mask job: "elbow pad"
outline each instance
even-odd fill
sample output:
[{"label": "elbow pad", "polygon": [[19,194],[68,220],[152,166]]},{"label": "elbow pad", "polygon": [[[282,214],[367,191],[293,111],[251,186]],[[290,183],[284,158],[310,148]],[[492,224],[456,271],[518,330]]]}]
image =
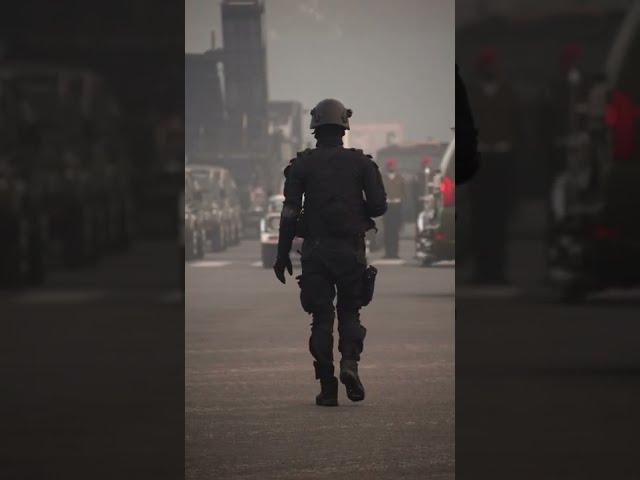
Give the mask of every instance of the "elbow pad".
[{"label": "elbow pad", "polygon": [[281,221],[285,221],[288,222],[292,220],[297,220],[300,212],[300,208],[290,205],[284,205],[282,210],[281,217]]}]

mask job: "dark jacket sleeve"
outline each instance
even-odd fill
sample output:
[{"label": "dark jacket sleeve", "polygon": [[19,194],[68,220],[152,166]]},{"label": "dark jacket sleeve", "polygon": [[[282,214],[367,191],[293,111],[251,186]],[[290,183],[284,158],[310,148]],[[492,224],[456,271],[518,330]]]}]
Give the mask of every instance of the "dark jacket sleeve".
[{"label": "dark jacket sleeve", "polygon": [[365,163],[364,171],[363,188],[365,196],[365,204],[367,215],[373,218],[383,215],[387,209],[387,198],[382,178],[377,164],[367,156]]},{"label": "dark jacket sleeve", "polygon": [[462,184],[471,178],[475,173],[479,166],[479,156],[477,148],[477,131],[469,102],[466,88],[459,74],[457,64],[455,68],[456,92],[456,123],[455,127],[456,135],[456,184]]},{"label": "dark jacket sleeve", "polygon": [[304,179],[300,162],[293,159],[284,171],[285,178],[284,193],[284,200],[279,229],[278,252],[278,257],[283,258],[289,255],[296,230],[298,219],[302,206],[302,201],[304,190]]}]

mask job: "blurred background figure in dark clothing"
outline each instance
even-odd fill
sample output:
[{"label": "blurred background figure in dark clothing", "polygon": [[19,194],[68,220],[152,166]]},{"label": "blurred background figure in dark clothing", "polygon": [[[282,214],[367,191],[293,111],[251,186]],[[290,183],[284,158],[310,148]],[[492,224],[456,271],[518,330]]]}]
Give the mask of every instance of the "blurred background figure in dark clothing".
[{"label": "blurred background figure in dark clothing", "polygon": [[458,159],[456,163],[456,184],[463,184],[473,176],[477,170],[479,165],[478,140],[478,133],[473,113],[470,106],[466,86],[460,75],[457,63],[455,69],[455,76],[456,122],[455,129],[457,136],[457,143]]},{"label": "blurred background figure in dark clothing", "polygon": [[396,172],[397,159],[388,159],[385,163],[386,170],[383,176],[384,187],[387,194],[388,209],[383,218],[384,226],[385,258],[394,259],[398,258],[400,233],[404,224],[403,219],[403,203],[405,200],[405,185],[404,178]]},{"label": "blurred background figure in dark clothing", "polygon": [[505,274],[507,231],[507,224],[510,212],[513,181],[514,148],[516,141],[515,125],[517,121],[514,94],[507,80],[500,73],[498,56],[493,48],[486,48],[481,51],[476,60],[476,76],[468,87],[475,119],[479,132],[478,148],[482,158],[482,167],[471,185],[472,232],[473,280],[480,283],[506,283]]}]

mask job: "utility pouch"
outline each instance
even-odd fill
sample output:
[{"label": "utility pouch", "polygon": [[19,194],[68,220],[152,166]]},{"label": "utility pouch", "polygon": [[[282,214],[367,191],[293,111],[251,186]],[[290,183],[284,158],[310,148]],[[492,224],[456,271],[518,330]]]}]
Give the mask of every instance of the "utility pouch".
[{"label": "utility pouch", "polygon": [[378,271],[376,267],[370,265],[365,269],[363,279],[363,291],[362,306],[367,306],[372,300],[374,292],[375,282]]}]

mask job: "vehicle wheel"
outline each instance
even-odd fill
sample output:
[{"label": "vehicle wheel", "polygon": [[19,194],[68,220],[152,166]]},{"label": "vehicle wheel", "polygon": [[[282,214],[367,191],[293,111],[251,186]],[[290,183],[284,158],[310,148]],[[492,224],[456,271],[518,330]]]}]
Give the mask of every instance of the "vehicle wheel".
[{"label": "vehicle wheel", "polygon": [[432,267],[436,261],[436,259],[434,258],[426,258],[422,260],[422,266],[425,267]]},{"label": "vehicle wheel", "polygon": [[239,245],[241,242],[241,237],[240,228],[237,224],[234,229],[234,245]]},{"label": "vehicle wheel", "polygon": [[125,251],[129,248],[131,239],[129,224],[130,226],[129,218],[129,214],[126,203],[124,202],[119,205],[116,213],[117,217],[115,221],[115,250],[119,252]]},{"label": "vehicle wheel", "polygon": [[219,252],[225,249],[225,243],[224,239],[225,237],[223,228],[221,227],[216,228],[212,231],[210,240],[211,242],[211,250],[214,252]]},{"label": "vehicle wheel", "polygon": [[206,234],[205,230],[201,230],[197,235],[196,242],[195,254],[195,258],[200,259],[204,258],[205,254]]},{"label": "vehicle wheel", "polygon": [[185,229],[185,246],[184,244],[185,253],[184,255],[185,261],[192,261],[195,257],[195,245],[197,236],[195,232],[194,232],[189,229]]},{"label": "vehicle wheel", "polygon": [[95,265],[103,251],[104,245],[104,223],[102,213],[90,209],[87,214],[88,230],[86,233],[85,242],[85,249],[86,255],[85,260],[87,265]]},{"label": "vehicle wheel", "polygon": [[272,268],[276,260],[277,252],[277,248],[275,245],[265,244],[261,244],[261,255],[262,265],[264,269]]},{"label": "vehicle wheel", "polygon": [[28,250],[29,260],[28,283],[33,286],[42,285],[45,279],[45,261],[44,244],[45,246],[44,234],[46,227],[44,218],[37,218],[31,222],[29,236],[29,243]]},{"label": "vehicle wheel", "polygon": [[234,232],[233,225],[229,224],[226,229],[226,240],[225,242],[226,246],[231,246],[235,245]]},{"label": "vehicle wheel", "polygon": [[588,290],[580,285],[573,284],[569,284],[558,287],[558,293],[559,301],[566,304],[579,304],[584,302],[588,294]]},{"label": "vehicle wheel", "polygon": [[93,228],[91,224],[91,219],[88,214],[87,208],[71,208],[66,214],[64,221],[63,235],[64,261],[65,266],[69,268],[78,268],[86,263],[90,253],[92,241],[91,240]]},{"label": "vehicle wheel", "polygon": [[22,286],[21,277],[21,269],[23,250],[21,247],[22,227],[20,220],[12,216],[12,217],[2,219],[3,223],[0,227],[2,231],[2,235],[0,238],[0,286],[13,288]]}]

